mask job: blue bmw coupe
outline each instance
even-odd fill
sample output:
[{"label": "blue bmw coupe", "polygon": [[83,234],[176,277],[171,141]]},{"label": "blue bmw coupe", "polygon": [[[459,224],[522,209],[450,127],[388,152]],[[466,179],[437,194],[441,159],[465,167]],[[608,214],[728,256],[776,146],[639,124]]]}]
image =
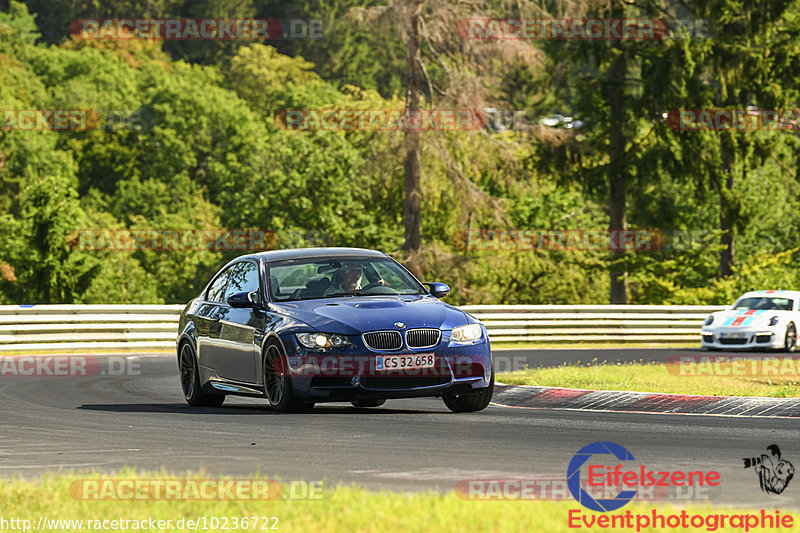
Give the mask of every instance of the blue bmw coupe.
[{"label": "blue bmw coupe", "polygon": [[349,402],[358,407],[376,407],[393,398],[440,397],[453,412],[482,411],[492,399],[494,378],[491,349],[485,327],[472,316],[439,300],[450,291],[443,283],[420,283],[407,269],[382,252],[351,248],[309,248],[264,252],[238,257],[219,271],[201,293],[181,313],[177,343],[177,356],[182,388],[186,401],[192,406],[221,406],[226,394],[265,397],[277,411],[299,411],[311,409],[318,402]]}]

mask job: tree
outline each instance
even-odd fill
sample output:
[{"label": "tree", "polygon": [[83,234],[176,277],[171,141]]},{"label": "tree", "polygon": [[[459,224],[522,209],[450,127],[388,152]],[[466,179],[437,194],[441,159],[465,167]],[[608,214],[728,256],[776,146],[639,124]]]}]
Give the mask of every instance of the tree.
[{"label": "tree", "polygon": [[[795,69],[799,56],[800,35],[797,30],[797,22],[800,15],[800,2],[793,0],[771,2],[719,0],[715,2],[692,2],[692,7],[698,18],[710,19],[715,34],[711,40],[692,42],[693,61],[697,64],[690,81],[693,90],[682,103],[691,109],[745,109],[749,108],[777,110],[795,106],[798,96]],[[703,159],[707,166],[699,169],[687,161],[694,171],[716,190],[719,202],[719,227],[722,232],[718,274],[723,277],[732,275],[735,262],[735,235],[748,223],[741,203],[750,201],[736,186],[782,151],[780,146],[786,143],[796,144],[796,140],[782,132],[763,133],[733,130],[704,133],[688,132],[682,136],[683,143],[695,147],[687,151],[690,156],[704,152],[718,155],[716,160]]]},{"label": "tree", "polygon": [[[403,248],[407,255],[414,260],[420,249],[422,225],[421,214],[421,193],[420,142],[420,131],[412,127],[404,132],[405,158],[404,156],[405,195],[403,205],[405,237]],[[412,0],[406,37],[407,56],[406,63],[406,89],[405,112],[407,117],[419,114],[421,96],[420,91],[421,74],[420,31],[422,4],[421,0]],[[418,264],[411,264],[411,268],[418,269]]]},{"label": "tree", "polygon": [[[432,109],[436,104],[452,105],[459,109],[479,111],[486,107],[487,95],[498,79],[503,66],[515,62],[538,63],[539,56],[533,48],[522,42],[512,42],[499,45],[495,42],[465,38],[462,25],[468,18],[487,16],[487,12],[475,9],[474,5],[454,3],[441,0],[393,0],[383,6],[363,9],[352,9],[350,13],[355,20],[367,20],[398,29],[406,46],[406,66],[405,109],[407,121],[419,113],[424,97]],[[422,201],[423,193],[420,156],[423,144],[421,131],[411,126],[404,133],[404,161],[405,191],[403,203],[404,234],[405,240],[403,246],[407,262],[412,270],[420,270],[419,254],[422,241]],[[442,141],[434,141],[438,153],[449,162],[448,174],[470,198],[465,203],[475,203],[475,197],[485,199],[488,195],[464,179],[464,175],[443,150]]]}]

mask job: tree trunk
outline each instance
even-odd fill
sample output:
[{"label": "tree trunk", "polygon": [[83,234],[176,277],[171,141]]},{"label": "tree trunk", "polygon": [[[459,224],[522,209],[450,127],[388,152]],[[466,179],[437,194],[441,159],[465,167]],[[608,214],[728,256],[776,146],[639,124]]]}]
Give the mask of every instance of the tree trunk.
[{"label": "tree trunk", "polygon": [[[627,67],[625,52],[621,44],[617,43],[615,47],[618,55],[613,61],[609,71],[608,86],[609,117],[610,123],[608,180],[609,188],[609,228],[611,236],[618,235],[627,229],[626,210],[627,186],[627,166],[625,162],[625,147],[626,143],[625,126],[624,90]],[[624,260],[626,255],[625,240],[621,238],[615,238],[611,241],[620,246],[611,251],[612,264],[610,274],[610,303],[615,304],[626,304],[628,300],[628,281]]]},{"label": "tree trunk", "polygon": [[406,129],[404,138],[405,152],[404,168],[405,172],[404,222],[405,236],[405,242],[403,248],[408,256],[415,257],[419,251],[421,243],[421,198],[420,181],[421,177],[420,156],[420,146],[421,138],[419,129],[413,127],[414,121],[408,118],[412,116],[418,116],[420,103],[421,58],[420,53],[420,34],[421,0],[412,0],[412,9],[407,36],[406,119],[413,125]]},{"label": "tree trunk", "polygon": [[731,140],[726,134],[720,138],[720,152],[722,164],[723,175],[720,181],[719,199],[720,205],[720,229],[724,232],[721,237],[721,243],[724,247],[720,253],[720,276],[726,277],[732,274],[732,267],[734,263],[734,240],[732,224],[734,216],[729,199],[733,192],[734,183],[734,179],[731,161],[732,151]]}]

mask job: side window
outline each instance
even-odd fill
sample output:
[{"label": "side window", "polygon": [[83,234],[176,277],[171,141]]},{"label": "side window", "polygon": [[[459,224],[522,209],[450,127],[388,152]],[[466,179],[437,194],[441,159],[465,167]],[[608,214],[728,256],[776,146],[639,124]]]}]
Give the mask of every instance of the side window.
[{"label": "side window", "polygon": [[228,285],[223,298],[225,300],[234,294],[241,292],[259,291],[259,274],[258,267],[255,263],[247,262],[241,262],[233,267]]},{"label": "side window", "polygon": [[218,276],[209,288],[206,297],[207,301],[219,302],[223,301],[223,296],[225,287],[231,273],[231,269],[228,269]]}]

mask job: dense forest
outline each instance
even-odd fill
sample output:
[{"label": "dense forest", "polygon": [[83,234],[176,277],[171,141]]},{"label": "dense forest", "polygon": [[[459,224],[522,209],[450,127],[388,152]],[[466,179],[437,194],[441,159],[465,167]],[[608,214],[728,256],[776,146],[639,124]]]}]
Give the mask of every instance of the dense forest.
[{"label": "dense forest", "polygon": [[[352,246],[380,249],[409,265],[423,280],[449,283],[452,303],[637,303],[674,304],[727,303],[747,289],[800,288],[797,113],[800,79],[800,1],[708,0],[623,2],[619,0],[452,1],[276,0],[126,1],[29,0],[0,2],[0,303],[179,303],[193,297],[221,264],[247,250],[220,247],[81,246],[83,236],[138,231],[262,230],[273,237],[255,247]],[[321,28],[320,33],[262,39],[87,38],[74,30],[83,19],[188,18],[276,19],[286,26]],[[650,39],[505,38],[484,20],[658,19],[662,32]],[[721,109],[757,125],[737,128],[717,118]],[[402,127],[407,110],[423,112],[423,127]],[[607,246],[609,236],[621,231],[643,242]],[[360,113],[383,117],[379,125],[352,127]],[[586,246],[585,231],[601,237],[598,246]]]}]

